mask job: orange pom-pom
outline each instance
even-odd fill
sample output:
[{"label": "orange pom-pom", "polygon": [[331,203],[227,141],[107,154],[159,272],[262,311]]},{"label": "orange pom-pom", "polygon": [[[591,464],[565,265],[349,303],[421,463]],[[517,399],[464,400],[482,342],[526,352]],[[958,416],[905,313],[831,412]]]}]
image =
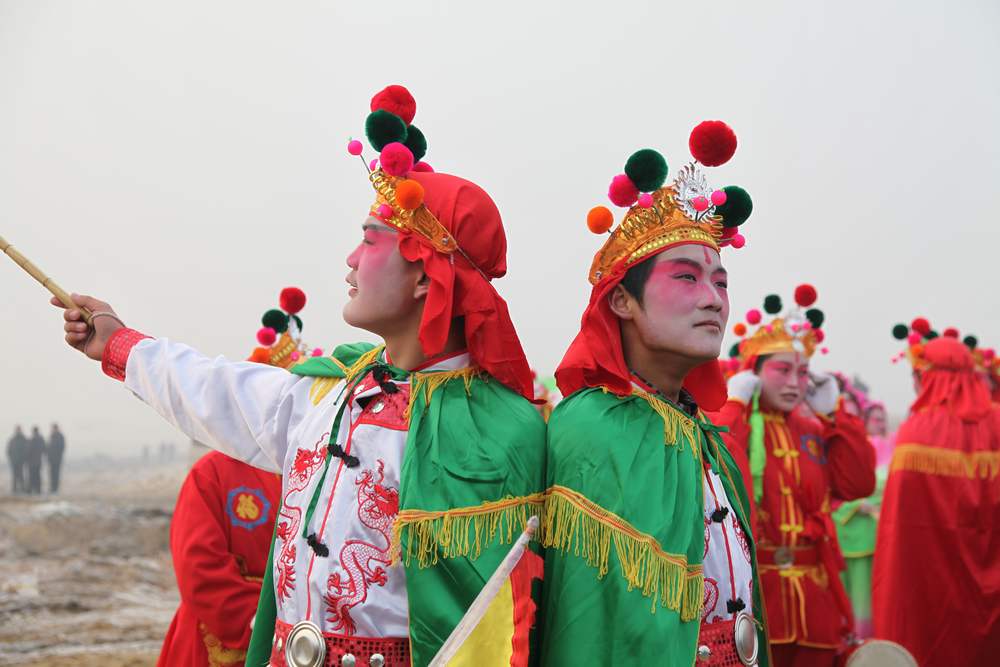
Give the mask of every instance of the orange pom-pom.
[{"label": "orange pom-pom", "polygon": [[612,227],[614,220],[612,212],[606,206],[598,206],[591,209],[587,215],[587,224],[590,231],[596,234],[601,234],[605,233]]},{"label": "orange pom-pom", "polygon": [[420,206],[423,202],[425,193],[423,186],[415,180],[407,179],[397,183],[395,191],[396,199],[397,204],[403,209],[408,210],[414,210]]},{"label": "orange pom-pom", "polygon": [[741,323],[737,323],[733,328],[733,332],[736,336],[740,336],[740,337],[744,336],[747,332],[747,328],[745,324]]},{"label": "orange pom-pom", "polygon": [[248,360],[252,362],[268,364],[271,359],[271,348],[257,347],[253,351]]}]

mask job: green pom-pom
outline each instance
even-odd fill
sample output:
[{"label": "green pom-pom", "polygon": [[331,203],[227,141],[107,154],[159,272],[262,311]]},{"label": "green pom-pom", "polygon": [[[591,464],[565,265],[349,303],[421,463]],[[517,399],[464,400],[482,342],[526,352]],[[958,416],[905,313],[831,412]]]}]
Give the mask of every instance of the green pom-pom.
[{"label": "green pom-pom", "polygon": [[734,343],[729,351],[729,358],[738,358],[740,353],[739,348],[739,343]]},{"label": "green pom-pom", "polygon": [[276,309],[271,309],[264,313],[261,320],[263,326],[273,328],[279,335],[288,329],[288,320],[289,316],[283,311]]},{"label": "green pom-pom", "polygon": [[807,319],[815,330],[821,328],[825,320],[825,315],[821,309],[811,308],[806,311],[805,315]]},{"label": "green pom-pom", "polygon": [[925,336],[926,341],[927,340],[931,340],[935,339],[939,337],[939,333],[938,332],[934,330],[930,330]]},{"label": "green pom-pom", "polygon": [[298,330],[301,332],[303,328],[303,323],[301,319],[298,315],[291,315],[291,317],[295,320]]},{"label": "green pom-pom", "polygon": [[387,144],[395,142],[405,143],[407,139],[407,125],[399,116],[383,110],[377,110],[368,115],[365,124],[365,132],[370,143],[375,150],[380,151]]},{"label": "green pom-pom", "polygon": [[782,308],[782,301],[779,295],[775,294],[772,294],[765,297],[763,306],[766,313],[771,314],[779,314]]},{"label": "green pom-pom", "polygon": [[427,150],[427,143],[424,135],[420,129],[413,125],[410,125],[407,131],[407,135],[405,143],[412,153],[414,158],[414,162],[420,161],[426,154]]},{"label": "green pom-pom", "polygon": [[624,168],[625,173],[640,192],[652,192],[662,187],[667,177],[668,167],[666,160],[660,153],[652,149],[641,149],[632,154],[628,159]]},{"label": "green pom-pom", "polygon": [[753,208],[753,203],[748,193],[742,188],[738,186],[726,186],[723,190],[726,194],[726,200],[724,204],[716,207],[714,213],[723,218],[723,226],[729,228],[741,226],[751,215]]},{"label": "green pom-pom", "polygon": [[978,346],[979,340],[974,336],[970,335],[963,338],[963,343],[971,350],[975,350]]},{"label": "green pom-pom", "polygon": [[895,325],[892,330],[892,334],[895,339],[899,340],[903,340],[907,338],[909,334],[909,326],[900,323]]}]

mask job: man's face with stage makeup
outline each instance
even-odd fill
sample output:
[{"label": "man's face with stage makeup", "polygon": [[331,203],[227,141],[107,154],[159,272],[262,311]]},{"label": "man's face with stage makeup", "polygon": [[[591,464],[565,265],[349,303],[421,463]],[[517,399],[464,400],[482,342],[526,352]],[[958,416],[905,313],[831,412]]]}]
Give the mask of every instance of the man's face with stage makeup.
[{"label": "man's face with stage makeup", "polygon": [[769,356],[760,367],[757,373],[761,380],[760,396],[763,408],[788,413],[792,411],[805,399],[809,381],[809,359],[799,352],[780,352]]},{"label": "man's face with stage makeup", "polygon": [[420,288],[423,279],[422,262],[409,262],[403,258],[398,249],[398,232],[370,216],[362,226],[362,240],[347,259],[347,265],[351,270],[346,278],[349,299],[343,310],[343,317],[349,325],[364,329],[384,337],[393,333],[403,323],[411,322],[422,303],[422,296],[426,292]]},{"label": "man's face with stage makeup", "polygon": [[641,303],[631,309],[632,320],[640,340],[648,349],[672,353],[699,363],[718,357],[729,313],[728,278],[717,251],[698,245],[685,245],[669,249],[648,260],[654,263],[643,289]]}]

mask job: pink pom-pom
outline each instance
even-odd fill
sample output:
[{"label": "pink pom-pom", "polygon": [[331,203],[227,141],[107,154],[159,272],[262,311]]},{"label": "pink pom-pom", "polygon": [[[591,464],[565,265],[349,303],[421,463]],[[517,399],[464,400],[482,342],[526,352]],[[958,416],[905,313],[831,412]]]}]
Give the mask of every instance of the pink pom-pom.
[{"label": "pink pom-pom", "polygon": [[703,196],[699,196],[690,201],[693,207],[697,212],[703,212],[708,209],[710,204],[708,199]]},{"label": "pink pom-pom", "polygon": [[297,351],[293,351],[290,355],[290,359],[293,361],[297,361],[301,356],[300,352],[296,350]]},{"label": "pink pom-pom", "polygon": [[383,170],[391,176],[398,177],[404,176],[411,170],[414,165],[414,159],[413,154],[408,147],[399,142],[393,142],[384,146],[380,154],[380,160]]},{"label": "pink pom-pom", "polygon": [[256,336],[258,343],[263,346],[270,346],[276,341],[277,337],[275,329],[268,327],[263,327],[257,331]]},{"label": "pink pom-pom", "polygon": [[379,205],[377,212],[379,218],[385,220],[390,219],[393,215],[393,210],[391,206],[385,203]]},{"label": "pink pom-pom", "polygon": [[318,357],[323,356],[323,351],[322,349],[317,347],[318,348],[313,349],[311,355],[313,357]]},{"label": "pink pom-pom", "polygon": [[412,171],[417,172],[425,172],[432,173],[435,171],[429,163],[422,161],[418,161],[413,166]]},{"label": "pink pom-pom", "polygon": [[765,331],[768,333],[772,333],[773,331],[773,326],[770,324],[769,324],[765,326]]},{"label": "pink pom-pom", "polygon": [[811,322],[805,322],[802,326],[803,330],[807,331],[812,329],[813,327]]},{"label": "pink pom-pom", "polygon": [[629,207],[635,204],[639,196],[639,191],[635,185],[627,175],[620,174],[614,177],[609,187],[608,195],[611,202],[617,206],[624,207]]},{"label": "pink pom-pom", "polygon": [[909,334],[907,340],[910,345],[914,345],[919,344],[922,338],[919,333],[914,332]]},{"label": "pink pom-pom", "polygon": [[357,140],[351,140],[348,144],[347,148],[349,153],[354,156],[358,156],[362,154],[363,150],[363,146],[361,141]]},{"label": "pink pom-pom", "polygon": [[821,354],[826,355],[829,353],[829,349],[827,347],[823,347],[822,349],[821,347]]},{"label": "pink pom-pom", "polygon": [[720,206],[724,205],[727,200],[727,196],[725,190],[714,190],[711,195],[711,201],[714,206]]},{"label": "pink pom-pom", "polygon": [[737,234],[732,237],[731,241],[734,248],[739,249],[744,247],[746,243],[745,237],[741,234]]},{"label": "pink pom-pom", "polygon": [[638,205],[643,208],[651,208],[653,205],[653,196],[649,193],[641,193],[638,197]]},{"label": "pink pom-pom", "polygon": [[752,309],[747,312],[745,318],[749,324],[754,325],[759,324],[762,320],[762,314],[760,310],[756,309]]},{"label": "pink pom-pom", "polygon": [[796,333],[800,331],[802,327],[798,324],[794,324],[790,327],[794,333]]}]

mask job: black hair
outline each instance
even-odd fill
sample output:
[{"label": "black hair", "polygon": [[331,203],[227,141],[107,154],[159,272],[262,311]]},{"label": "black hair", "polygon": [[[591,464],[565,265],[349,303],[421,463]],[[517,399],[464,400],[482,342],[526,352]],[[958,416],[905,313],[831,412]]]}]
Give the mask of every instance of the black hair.
[{"label": "black hair", "polygon": [[767,360],[771,358],[772,354],[762,354],[757,356],[754,366],[754,373],[759,374],[762,367]]},{"label": "black hair", "polygon": [[647,259],[635,265],[628,269],[620,283],[628,293],[636,299],[641,307],[643,303],[643,295],[646,284],[651,274],[654,263]]}]

